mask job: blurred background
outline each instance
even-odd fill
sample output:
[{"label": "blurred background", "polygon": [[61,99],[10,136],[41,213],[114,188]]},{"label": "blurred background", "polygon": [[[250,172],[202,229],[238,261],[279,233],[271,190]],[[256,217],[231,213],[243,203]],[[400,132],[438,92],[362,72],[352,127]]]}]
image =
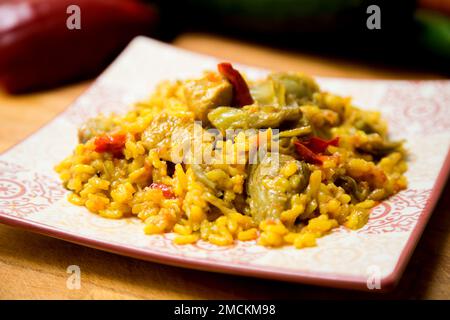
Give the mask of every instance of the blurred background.
[{"label": "blurred background", "polygon": [[[135,35],[145,35],[192,50],[214,55],[224,59],[277,69],[300,68],[307,73],[332,76],[398,78],[447,78],[450,72],[450,0],[398,0],[394,1],[352,0],[154,0],[0,0],[0,85],[3,91],[16,94],[54,88],[65,84],[95,77],[106,67]],[[366,22],[374,12],[367,12],[369,5],[377,5],[380,9],[380,29],[369,29]],[[78,5],[79,13],[68,8],[72,5]],[[73,14],[78,15],[81,29],[75,27],[77,17]]]}]

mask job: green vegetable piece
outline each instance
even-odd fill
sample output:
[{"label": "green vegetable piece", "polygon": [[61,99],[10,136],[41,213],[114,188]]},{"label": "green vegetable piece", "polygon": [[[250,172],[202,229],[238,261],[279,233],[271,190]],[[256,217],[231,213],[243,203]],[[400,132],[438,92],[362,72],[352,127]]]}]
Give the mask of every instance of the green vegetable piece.
[{"label": "green vegetable piece", "polygon": [[[296,160],[290,156],[282,154],[268,153],[259,164],[253,166],[248,179],[247,192],[249,196],[249,201],[250,213],[257,222],[261,222],[265,219],[269,218],[278,219],[281,213],[289,207],[290,200],[293,195],[302,192],[308,184],[310,171],[306,164]],[[286,189],[279,187],[276,181],[284,178],[280,172],[280,169],[285,163],[295,161],[299,169],[296,175],[300,178],[300,182],[294,187],[291,186]]]}]

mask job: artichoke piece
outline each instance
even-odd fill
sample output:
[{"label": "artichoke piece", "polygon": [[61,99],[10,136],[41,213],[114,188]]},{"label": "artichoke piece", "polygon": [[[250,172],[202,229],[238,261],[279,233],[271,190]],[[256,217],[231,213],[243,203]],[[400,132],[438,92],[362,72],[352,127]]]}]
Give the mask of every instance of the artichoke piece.
[{"label": "artichoke piece", "polygon": [[265,80],[260,80],[253,83],[250,87],[250,92],[252,96],[256,101],[258,105],[285,105],[285,88],[276,82],[270,79],[263,79]]},{"label": "artichoke piece", "polygon": [[[250,213],[258,223],[268,218],[278,219],[283,211],[289,208],[290,200],[293,195],[302,192],[307,186],[309,179],[309,170],[308,165],[297,160],[290,156],[282,154],[268,153],[259,164],[252,166],[247,186],[247,192],[249,196],[249,205]],[[280,173],[280,169],[288,162],[294,162],[298,168],[297,172],[292,177],[297,178],[298,183],[294,185],[290,184],[288,180]]]},{"label": "artichoke piece", "polygon": [[360,186],[356,181],[356,180],[349,176],[344,175],[346,176],[341,176],[336,179],[335,182],[336,185],[342,187],[347,193],[351,195],[358,201],[363,201],[368,197],[369,193],[369,189],[366,182],[365,185],[367,186]]},{"label": "artichoke piece", "polygon": [[201,165],[197,164],[191,164],[190,167],[191,167],[193,172],[197,179],[199,181],[205,185],[207,187],[214,191],[215,193],[220,194],[220,193],[216,188],[216,184],[212,181],[207,178],[205,174],[206,169]]},{"label": "artichoke piece", "polygon": [[273,73],[269,75],[269,79],[271,79],[277,83],[282,84],[285,90],[286,102],[288,105],[296,101],[298,102],[311,101],[314,93],[319,92],[319,87],[312,77],[307,76],[300,73],[290,72],[279,72],[277,73]]},{"label": "artichoke piece", "polygon": [[296,154],[295,144],[296,143],[294,142],[299,140],[294,137],[280,137],[279,142],[279,152],[283,154],[293,155]]},{"label": "artichoke piece", "polygon": [[252,96],[257,102],[260,105],[292,105],[307,101],[311,101],[314,93],[319,92],[319,87],[313,79],[300,73],[288,72],[271,73],[266,79],[255,82],[251,84],[250,89]]},{"label": "artichoke piece", "polygon": [[241,108],[225,107],[219,107],[209,112],[208,118],[212,125],[224,133],[226,129],[248,129],[252,128],[256,129],[265,128],[278,128],[282,122],[289,121],[295,121],[301,119],[301,111],[299,107],[295,106],[284,106],[280,107],[268,106],[257,106],[254,105]]},{"label": "artichoke piece", "polygon": [[[390,141],[387,136],[383,134],[382,130],[375,131],[375,129],[372,131],[364,131],[366,134],[366,139],[357,142],[355,145],[356,150],[373,155],[375,157],[382,157],[387,155],[395,151],[404,152],[403,147],[404,140],[396,141]],[[355,124],[356,128],[358,126]],[[373,132],[369,134],[368,132]]]},{"label": "artichoke piece", "polygon": [[304,191],[308,185],[309,184],[310,176],[311,173],[309,167],[307,163],[303,161],[298,161],[300,165],[299,170],[298,174],[296,175],[300,178],[298,187],[299,193]]},{"label": "artichoke piece", "polygon": [[363,152],[368,153],[376,157],[383,157],[397,150],[401,151],[402,146],[404,141],[387,141],[382,138],[377,134],[371,134],[367,136],[369,137],[366,143],[360,145],[357,149]]},{"label": "artichoke piece", "polygon": [[367,134],[370,134],[379,133],[375,127],[371,123],[367,122],[362,119],[359,119],[354,122],[354,126],[355,128],[364,132]]}]

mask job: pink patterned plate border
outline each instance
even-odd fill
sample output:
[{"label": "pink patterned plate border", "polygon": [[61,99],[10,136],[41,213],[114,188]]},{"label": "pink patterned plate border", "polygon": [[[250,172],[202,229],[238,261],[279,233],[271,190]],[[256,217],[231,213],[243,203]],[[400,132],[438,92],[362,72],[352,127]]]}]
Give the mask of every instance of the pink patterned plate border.
[{"label": "pink patterned plate border", "polygon": [[[53,165],[70,153],[76,141],[76,127],[85,119],[100,112],[121,112],[133,102],[146,97],[159,80],[195,75],[203,70],[213,68],[217,61],[213,58],[187,52],[147,38],[137,37],[120,56],[75,103],[50,123],[17,145],[0,155],[0,222],[9,225],[83,245],[135,258],[188,268],[342,288],[368,290],[367,281],[373,277],[374,268],[382,291],[390,290],[397,284],[423,231],[447,179],[450,166],[450,107],[450,81],[379,81],[321,78],[317,81],[327,90],[353,96],[356,104],[365,108],[378,108],[389,121],[393,134],[414,142],[408,145],[410,152],[408,178],[410,182],[409,188],[374,208],[368,224],[354,233],[342,228],[319,241],[319,247],[300,250],[290,248],[274,249],[263,248],[252,242],[239,242],[229,247],[219,247],[202,242],[195,245],[181,246],[174,245],[171,240],[172,235],[156,236],[144,236],[141,223],[135,219],[108,220],[89,213],[83,208],[72,206],[64,198],[65,193],[52,169]],[[251,78],[263,75],[267,71],[241,66]]]}]

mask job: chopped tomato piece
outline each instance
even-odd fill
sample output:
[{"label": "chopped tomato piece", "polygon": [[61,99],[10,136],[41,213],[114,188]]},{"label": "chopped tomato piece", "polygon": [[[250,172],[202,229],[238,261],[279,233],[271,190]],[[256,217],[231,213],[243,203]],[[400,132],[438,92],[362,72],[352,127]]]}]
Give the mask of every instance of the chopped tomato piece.
[{"label": "chopped tomato piece", "polygon": [[247,84],[241,74],[235,69],[233,67],[230,63],[219,63],[218,66],[218,71],[232,84],[233,90],[233,105],[240,107],[253,104],[253,98],[252,98]]},{"label": "chopped tomato piece", "polygon": [[117,134],[109,135],[105,134],[97,137],[94,142],[95,146],[95,151],[100,153],[107,152],[112,153],[115,157],[119,157],[123,155],[123,149],[125,145],[126,139],[126,135],[122,134]]},{"label": "chopped tomato piece", "polygon": [[160,189],[162,192],[164,197],[168,199],[174,199],[175,197],[175,195],[172,190],[171,187],[165,184],[161,183],[152,183],[150,186],[150,188],[155,189]]},{"label": "chopped tomato piece", "polygon": [[334,137],[336,138],[327,141],[318,137],[312,137],[306,141],[302,141],[302,144],[309,148],[312,151],[316,153],[324,153],[329,145],[335,146],[338,146],[339,142],[339,137]]}]

